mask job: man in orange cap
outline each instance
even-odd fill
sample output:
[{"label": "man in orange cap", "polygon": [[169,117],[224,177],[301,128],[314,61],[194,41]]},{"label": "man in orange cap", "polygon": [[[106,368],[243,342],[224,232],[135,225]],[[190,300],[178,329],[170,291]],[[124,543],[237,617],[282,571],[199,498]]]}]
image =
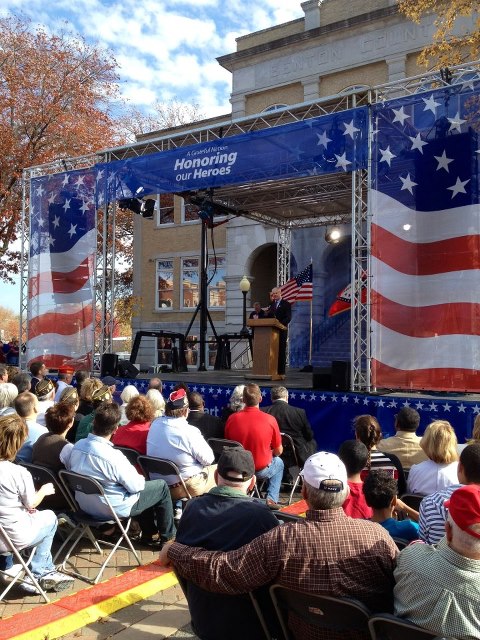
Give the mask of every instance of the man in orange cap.
[{"label": "man in orange cap", "polygon": [[401,617],[407,618],[419,626],[427,629],[441,636],[455,637],[459,640],[477,638],[480,627],[480,523],[480,486],[472,484],[457,489],[445,503],[448,513],[445,529],[446,534],[436,546],[419,543],[413,543],[404,549],[398,557],[397,564],[394,574],[396,584],[394,591],[395,614]]}]

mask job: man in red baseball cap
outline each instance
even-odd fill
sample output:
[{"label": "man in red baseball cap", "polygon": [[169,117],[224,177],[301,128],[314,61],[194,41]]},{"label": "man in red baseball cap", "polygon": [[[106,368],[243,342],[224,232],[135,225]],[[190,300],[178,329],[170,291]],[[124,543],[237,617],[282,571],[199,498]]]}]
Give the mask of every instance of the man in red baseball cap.
[{"label": "man in red baseball cap", "polygon": [[446,534],[436,546],[419,543],[413,543],[402,551],[398,558],[394,574],[396,583],[394,590],[395,615],[407,618],[419,626],[434,632],[441,636],[455,637],[459,640],[468,640],[479,637],[480,617],[480,486],[473,484],[458,488],[445,503],[448,513],[445,529]]}]

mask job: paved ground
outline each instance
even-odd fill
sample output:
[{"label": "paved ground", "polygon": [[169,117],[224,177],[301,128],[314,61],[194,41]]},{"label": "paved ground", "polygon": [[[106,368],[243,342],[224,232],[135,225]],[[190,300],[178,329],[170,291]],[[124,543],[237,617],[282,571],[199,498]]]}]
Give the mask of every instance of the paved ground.
[{"label": "paved ground", "polygon": [[75,640],[79,638],[88,638],[88,640],[106,640],[112,638],[120,640],[150,640],[154,637],[158,640],[171,637],[187,640],[199,640],[190,627],[190,616],[187,604],[180,587],[176,585],[147,599],[120,610],[110,616],[100,619],[96,622],[67,635],[61,636],[61,640]]},{"label": "paved ground", "polygon": [[[154,634],[156,640],[171,637],[193,640],[197,638],[193,633],[190,626],[190,617],[186,601],[178,584],[146,599],[119,610],[111,615],[100,618],[95,622],[63,636],[57,636],[67,640],[84,637],[93,640],[104,640],[118,636],[122,640],[146,640]],[[25,595],[21,588],[14,588],[0,604],[0,621],[18,613],[32,611],[33,616],[36,608],[41,607],[44,603],[40,596]],[[110,566],[104,571],[103,580],[128,572],[137,566],[132,554],[120,549],[115,555]],[[87,551],[89,545],[85,545],[84,550],[75,556],[75,568],[92,576],[97,570],[99,558],[98,554]],[[79,602],[85,590],[90,588],[89,584],[79,579],[75,579],[73,587],[65,591],[57,593],[48,592],[51,602],[55,602],[67,595],[79,593]],[[136,547],[144,564],[150,563],[157,559],[158,553],[138,544]]]}]

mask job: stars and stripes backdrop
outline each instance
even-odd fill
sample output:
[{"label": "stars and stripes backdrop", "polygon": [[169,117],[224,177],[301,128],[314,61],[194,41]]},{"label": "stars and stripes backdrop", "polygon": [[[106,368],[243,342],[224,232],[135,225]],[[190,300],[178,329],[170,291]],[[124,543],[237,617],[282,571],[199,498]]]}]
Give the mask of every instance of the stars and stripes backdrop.
[{"label": "stars and stripes backdrop", "polygon": [[95,206],[95,171],[93,168],[31,179],[30,218],[30,258],[29,262],[27,362],[42,360],[49,367],[56,368],[68,363],[77,368],[90,368],[93,348],[93,294],[94,262],[97,240]]},{"label": "stars and stripes backdrop", "polygon": [[298,301],[308,301],[313,299],[313,271],[312,264],[310,264],[296,276],[291,278],[284,284],[280,288],[282,298],[286,300],[292,304]]},{"label": "stars and stripes backdrop", "polygon": [[480,152],[477,130],[480,123],[480,90],[470,83],[393,101],[373,107],[374,132],[372,200],[373,206],[371,260],[372,367],[373,385],[380,388],[445,390],[450,391],[480,391],[480,213],[478,184]]}]

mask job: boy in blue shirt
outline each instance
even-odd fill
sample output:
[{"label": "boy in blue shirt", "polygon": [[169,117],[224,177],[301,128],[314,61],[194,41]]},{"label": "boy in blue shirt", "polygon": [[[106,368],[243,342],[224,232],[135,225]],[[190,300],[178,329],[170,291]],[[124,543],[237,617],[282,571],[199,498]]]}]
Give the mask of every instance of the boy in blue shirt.
[{"label": "boy in blue shirt", "polygon": [[[395,538],[400,538],[409,542],[419,538],[419,526],[417,522],[412,520],[418,520],[418,512],[410,508],[397,497],[397,482],[386,470],[371,470],[363,484],[363,490],[367,505],[373,509],[373,515],[371,520],[380,524]],[[394,519],[394,512],[403,511],[412,519],[400,520]]]}]

